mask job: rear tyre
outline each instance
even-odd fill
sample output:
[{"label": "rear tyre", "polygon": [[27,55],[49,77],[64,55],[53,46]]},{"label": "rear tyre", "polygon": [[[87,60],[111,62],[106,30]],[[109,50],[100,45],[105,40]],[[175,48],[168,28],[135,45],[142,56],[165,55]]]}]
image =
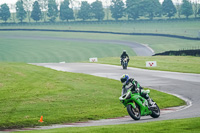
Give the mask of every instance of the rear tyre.
[{"label": "rear tyre", "polygon": [[141,116],[139,108],[139,107],[136,103],[136,107],[135,110],[132,106],[132,105],[129,104],[127,107],[127,110],[130,116],[135,120],[139,120]]},{"label": "rear tyre", "polygon": [[151,110],[152,112],[151,117],[156,118],[158,118],[160,115],[160,110],[157,104],[155,102],[155,108],[154,106]]}]

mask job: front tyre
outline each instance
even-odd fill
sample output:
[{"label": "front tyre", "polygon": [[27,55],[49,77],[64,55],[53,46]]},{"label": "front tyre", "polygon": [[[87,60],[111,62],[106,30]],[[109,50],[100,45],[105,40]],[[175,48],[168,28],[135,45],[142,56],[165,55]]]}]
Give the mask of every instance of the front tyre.
[{"label": "front tyre", "polygon": [[136,103],[136,108],[135,109],[131,106],[133,105],[128,104],[127,109],[128,112],[131,117],[135,120],[139,120],[141,116],[139,108],[137,104]]},{"label": "front tyre", "polygon": [[123,69],[127,69],[127,63],[123,63]]},{"label": "front tyre", "polygon": [[151,117],[156,118],[158,118],[160,115],[160,110],[157,104],[155,102],[155,108],[154,106],[151,110],[152,112]]}]

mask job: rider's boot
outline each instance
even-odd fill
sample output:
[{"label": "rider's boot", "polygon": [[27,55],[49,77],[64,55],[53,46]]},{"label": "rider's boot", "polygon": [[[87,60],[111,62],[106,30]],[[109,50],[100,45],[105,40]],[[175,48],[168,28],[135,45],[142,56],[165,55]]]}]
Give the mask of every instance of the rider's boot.
[{"label": "rider's boot", "polygon": [[150,108],[155,107],[155,102],[153,102],[151,98],[149,98],[147,99],[149,107]]}]

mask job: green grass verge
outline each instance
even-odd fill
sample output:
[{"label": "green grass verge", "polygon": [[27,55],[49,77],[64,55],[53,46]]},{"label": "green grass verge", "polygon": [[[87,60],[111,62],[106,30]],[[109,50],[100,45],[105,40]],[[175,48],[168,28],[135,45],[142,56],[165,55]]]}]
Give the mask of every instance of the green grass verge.
[{"label": "green grass verge", "polygon": [[[192,73],[196,73],[200,74],[200,57],[184,56],[157,56],[147,57],[143,57],[133,56],[135,57],[130,57],[130,61],[128,65],[129,67],[133,67],[146,69],[155,70],[170,71],[177,72]],[[98,63],[116,65],[120,65],[119,57],[108,57],[106,58],[102,58],[98,59]],[[157,67],[146,67],[146,61],[157,61]]]},{"label": "green grass verge", "polygon": [[[121,83],[118,81],[110,79],[97,77],[84,74],[71,73],[67,72],[58,71],[47,68],[21,63],[0,63],[0,129],[11,128],[28,127],[38,125],[43,125],[65,123],[92,120],[103,119],[124,116],[128,115],[127,111],[123,107],[120,103],[118,98],[121,94]],[[158,104],[162,108],[176,106],[185,104],[185,102],[174,96],[153,90],[151,92],[152,97]],[[37,122],[42,114],[44,118],[44,123]]]},{"label": "green grass verge", "polygon": [[198,117],[199,118],[194,118],[175,120],[169,120],[163,121],[151,122],[135,124],[128,124],[116,125],[102,126],[88,127],[64,128],[48,130],[30,131],[26,131],[24,132],[33,133],[37,132],[46,133],[58,133],[56,132],[63,133],[120,133],[145,133],[149,132],[154,133],[193,133],[199,133],[200,131],[200,118]]},{"label": "green grass verge", "polygon": [[27,39],[8,39],[4,38],[4,39],[0,38],[0,61],[13,62],[17,62],[38,63],[59,62],[78,62],[86,60],[89,60],[89,58],[94,57],[103,58],[101,57],[118,56],[125,48],[130,54],[130,55],[134,56],[136,54],[127,46],[110,44],[85,42],[79,42],[56,40],[49,40]]},{"label": "green grass verge", "polygon": [[199,21],[191,21],[187,20],[189,21],[144,21],[132,22],[128,21],[124,22],[88,22],[68,23],[42,24],[22,24],[10,26],[6,26],[6,25],[0,27],[5,29],[8,28],[13,28],[42,29],[52,29],[71,30],[79,30],[96,31],[100,31],[117,32],[134,33],[132,32],[139,33],[156,33],[169,34],[185,36],[194,37],[198,37],[198,33],[200,28]]},{"label": "green grass verge", "polygon": [[[45,43],[50,45],[50,47],[53,43],[54,47],[56,45],[59,49],[61,46],[61,42],[62,44],[62,48],[63,46],[65,50],[69,44],[78,44],[77,45],[72,45],[68,48],[74,49],[73,47],[79,46],[81,48],[85,46],[84,44],[92,45],[92,47],[98,47],[96,48],[101,50],[101,48],[99,48],[101,45],[96,43],[80,42],[66,41],[62,41],[54,40],[56,41],[47,40],[43,40],[23,39],[8,39],[3,36],[25,36],[39,37],[43,36],[48,37],[52,37],[73,38],[93,39],[102,40],[118,40],[136,42],[143,44],[147,44],[148,45],[157,53],[169,50],[173,50],[188,49],[200,48],[200,44],[199,41],[189,40],[179,39],[166,37],[146,36],[137,36],[123,35],[103,34],[82,33],[70,33],[50,32],[30,32],[22,31],[6,32],[0,31],[0,36],[2,36],[0,40],[0,50],[3,49],[2,46],[13,44],[14,45],[10,48],[5,51],[11,50],[12,47],[13,49],[19,45],[17,44],[21,44],[20,40],[21,42],[23,40],[22,44],[26,43],[24,44],[31,46],[31,45],[36,46],[44,46]],[[109,50],[107,51],[111,51],[112,55],[109,52],[109,56],[120,55],[122,51],[118,52],[117,50],[112,51],[110,48],[111,45],[113,49],[120,46],[118,46],[109,44],[102,44],[102,47],[103,46],[107,47]],[[123,46],[122,45],[122,49],[126,49],[128,50],[127,47]],[[45,49],[49,49],[48,45],[46,45]],[[78,52],[82,54],[82,49]],[[130,55],[133,53],[128,51]],[[57,41],[58,43],[60,45],[57,45]],[[107,49],[103,49],[103,51],[105,50]],[[88,48],[90,47],[85,47]],[[30,50],[32,49],[27,49]],[[75,56],[77,55],[72,55]]]}]

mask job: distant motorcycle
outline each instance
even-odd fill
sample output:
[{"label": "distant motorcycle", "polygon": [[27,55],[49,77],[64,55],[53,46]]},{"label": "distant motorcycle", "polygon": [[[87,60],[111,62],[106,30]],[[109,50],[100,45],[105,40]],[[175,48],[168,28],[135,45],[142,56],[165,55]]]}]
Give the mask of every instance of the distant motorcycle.
[{"label": "distant motorcycle", "polygon": [[[158,118],[160,115],[160,110],[156,103],[150,107],[149,108],[148,101],[146,99],[141,96],[140,95],[140,94],[134,91],[128,90],[128,92],[122,96],[120,97],[119,98],[119,99],[124,106],[127,107],[127,110],[130,116],[135,120],[139,120],[141,116],[144,116],[149,115],[154,118]],[[150,90],[148,90],[148,94],[150,94]]]},{"label": "distant motorcycle", "polygon": [[128,63],[128,59],[127,58],[123,58],[122,61],[122,67],[123,69],[127,69]]}]

